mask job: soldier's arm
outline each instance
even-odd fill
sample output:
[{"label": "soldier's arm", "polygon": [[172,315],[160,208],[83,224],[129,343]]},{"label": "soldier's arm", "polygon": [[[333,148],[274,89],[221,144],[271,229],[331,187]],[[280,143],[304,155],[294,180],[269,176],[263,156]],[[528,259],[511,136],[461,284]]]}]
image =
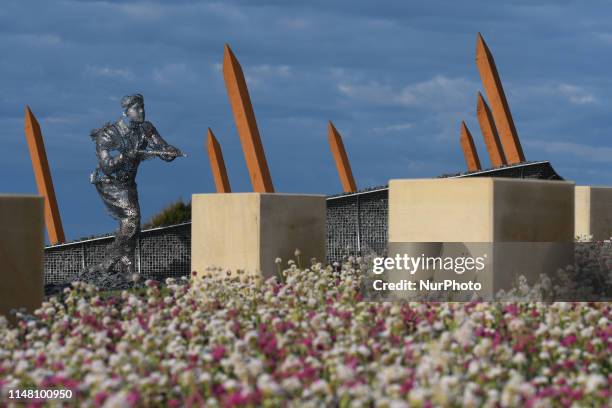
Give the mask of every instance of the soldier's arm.
[{"label": "soldier's arm", "polygon": [[96,150],[99,161],[100,167],[105,174],[110,176],[128,159],[121,153],[112,155],[116,149],[111,136],[107,131],[102,131],[97,135]]},{"label": "soldier's arm", "polygon": [[168,154],[159,156],[164,160],[167,161],[172,161],[176,156],[180,154],[180,150],[173,146],[169,144],[164,140],[156,129],[151,122],[147,121],[143,123],[143,127],[148,140],[148,145],[151,149],[156,150],[168,152]]}]

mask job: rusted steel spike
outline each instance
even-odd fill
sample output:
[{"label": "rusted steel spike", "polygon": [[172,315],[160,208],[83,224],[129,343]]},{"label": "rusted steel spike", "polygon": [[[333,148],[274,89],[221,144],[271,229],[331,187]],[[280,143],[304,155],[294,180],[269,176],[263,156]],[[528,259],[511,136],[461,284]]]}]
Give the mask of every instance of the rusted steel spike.
[{"label": "rusted steel spike", "polygon": [[274,192],[274,189],[256,121],[247,86],[242,69],[238,61],[229,46],[226,43],[224,51],[223,74],[229,99],[233,112],[236,125],[241,142],[254,192]]},{"label": "rusted steel spike", "polygon": [[343,192],[353,192],[357,191],[357,187],[353,175],[348,157],[341,136],[330,120],[328,126],[328,140],[337,169],[343,188]]},{"label": "rusted steel spike", "polygon": [[481,165],[475,145],[471,134],[464,121],[462,121],[461,125],[460,138],[460,142],[464,155],[468,170],[469,171],[476,171],[481,170]]},{"label": "rusted steel spike", "polygon": [[487,97],[491,104],[492,111],[507,160],[511,164],[525,162],[525,157],[522,148],[502,85],[493,57],[481,34],[478,32],[476,51],[476,62]]},{"label": "rusted steel spike", "polygon": [[207,142],[207,148],[212,172],[217,193],[230,193],[231,189],[222,153],[221,148],[211,129],[208,127]]},{"label": "rusted steel spike", "polygon": [[65,238],[50,171],[40,126],[38,122],[28,106],[25,107],[25,132],[36,182],[38,192],[44,199],[44,216],[50,244],[56,244],[65,242]]},{"label": "rusted steel spike", "polygon": [[477,116],[491,163],[492,167],[498,167],[507,163],[505,155],[501,145],[495,124],[490,110],[481,93],[478,93],[477,112]]}]

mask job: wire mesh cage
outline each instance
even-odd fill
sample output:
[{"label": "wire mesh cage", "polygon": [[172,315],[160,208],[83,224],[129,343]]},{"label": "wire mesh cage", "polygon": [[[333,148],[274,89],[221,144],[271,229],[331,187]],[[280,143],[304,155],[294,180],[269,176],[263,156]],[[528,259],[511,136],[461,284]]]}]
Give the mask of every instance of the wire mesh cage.
[{"label": "wire mesh cage", "polygon": [[[387,248],[388,214],[388,186],[379,186],[357,192],[327,197],[326,233],[327,263],[339,262],[349,256],[368,255],[374,254],[385,255]],[[191,222],[141,231],[137,245],[136,254],[136,270],[143,278],[161,280],[170,277],[186,276],[190,273],[191,253]],[[45,283],[58,283],[77,275],[82,268],[98,263],[103,259],[106,248],[113,240],[113,235],[52,246],[45,248]],[[524,163],[476,172],[447,175],[442,177],[500,177],[563,180],[547,161]]]}]

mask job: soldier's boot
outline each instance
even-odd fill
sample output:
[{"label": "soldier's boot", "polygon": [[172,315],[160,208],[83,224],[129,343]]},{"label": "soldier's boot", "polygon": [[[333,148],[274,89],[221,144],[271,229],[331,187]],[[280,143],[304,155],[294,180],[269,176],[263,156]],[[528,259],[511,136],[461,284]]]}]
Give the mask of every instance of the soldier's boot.
[{"label": "soldier's boot", "polygon": [[132,281],[138,281],[138,275],[135,269],[135,262],[134,258],[128,255],[123,255],[119,261],[118,266],[120,271],[127,280]]}]

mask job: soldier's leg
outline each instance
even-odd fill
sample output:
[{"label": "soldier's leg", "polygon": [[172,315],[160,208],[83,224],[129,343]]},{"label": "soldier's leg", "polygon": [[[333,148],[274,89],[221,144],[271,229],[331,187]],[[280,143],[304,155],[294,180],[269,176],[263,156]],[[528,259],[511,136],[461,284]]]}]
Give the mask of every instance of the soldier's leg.
[{"label": "soldier's leg", "polygon": [[90,273],[107,273],[114,269],[115,265],[120,261],[123,255],[125,245],[123,221],[120,220],[118,229],[115,232],[115,239],[106,249],[104,259],[98,264],[85,269]]},{"label": "soldier's leg", "polygon": [[122,271],[131,277],[136,272],[135,255],[135,250],[140,230],[140,209],[136,187],[135,187],[129,191],[128,198],[128,204],[125,213],[127,216],[122,222],[122,230],[123,248],[121,259],[120,259]]},{"label": "soldier's leg", "polygon": [[[109,183],[98,183],[96,186],[98,192],[111,216],[119,221],[119,226],[116,233],[114,242],[108,247],[104,258],[102,262],[85,270],[91,273],[105,273],[110,272],[113,268],[127,253],[126,248],[131,245],[131,240],[134,235],[133,220],[134,215],[133,206],[133,200],[130,200],[130,190],[120,185]],[[139,220],[139,207],[136,211]]]},{"label": "soldier's leg", "polygon": [[135,251],[137,242],[137,238],[140,231],[140,216],[133,216],[121,221],[122,237],[120,247],[121,256],[119,261],[120,263],[120,268],[123,273],[131,275],[136,272],[135,265]]}]

